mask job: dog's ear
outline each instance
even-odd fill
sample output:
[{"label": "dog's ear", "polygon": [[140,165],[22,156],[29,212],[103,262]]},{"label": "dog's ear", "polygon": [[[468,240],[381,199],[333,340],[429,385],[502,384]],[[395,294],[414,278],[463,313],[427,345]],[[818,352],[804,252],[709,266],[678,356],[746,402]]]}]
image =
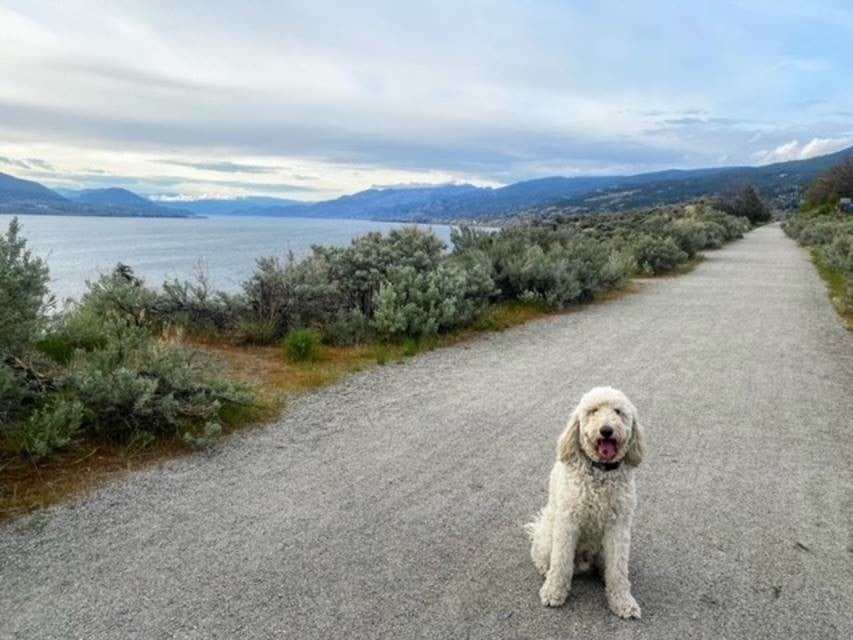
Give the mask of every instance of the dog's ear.
[{"label": "dog's ear", "polygon": [[580,445],[579,441],[580,421],[580,409],[578,408],[573,412],[565,429],[558,440],[557,447],[557,459],[563,462],[569,462],[580,453],[579,449]]},{"label": "dog's ear", "polygon": [[639,466],[646,454],[646,440],[645,431],[638,419],[635,410],[633,414],[632,432],[627,453],[624,458],[626,464],[633,467]]}]

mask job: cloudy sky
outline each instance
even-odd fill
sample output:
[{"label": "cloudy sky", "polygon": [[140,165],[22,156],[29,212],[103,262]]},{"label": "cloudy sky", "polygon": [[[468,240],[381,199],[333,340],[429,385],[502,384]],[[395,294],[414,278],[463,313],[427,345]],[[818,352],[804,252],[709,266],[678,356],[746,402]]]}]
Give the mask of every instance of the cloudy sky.
[{"label": "cloudy sky", "polygon": [[0,0],[0,171],[59,187],[123,186],[154,196],[178,198],[259,194],[310,200],[332,197],[376,185],[462,181],[493,185],[549,175],[633,173],[664,168],[764,163],[817,155],[853,145],[853,3],[845,1],[753,0],[711,2],[512,0],[232,2],[138,0],[25,2]]}]

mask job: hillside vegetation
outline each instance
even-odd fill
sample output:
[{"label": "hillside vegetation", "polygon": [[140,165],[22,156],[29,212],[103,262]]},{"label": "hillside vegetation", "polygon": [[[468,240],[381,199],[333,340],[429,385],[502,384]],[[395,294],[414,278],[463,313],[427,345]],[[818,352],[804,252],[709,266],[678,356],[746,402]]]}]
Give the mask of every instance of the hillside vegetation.
[{"label": "hillside vegetation", "polygon": [[699,250],[718,247],[750,228],[746,218],[728,215],[702,203],[684,207],[663,208],[637,214],[546,221],[492,232],[463,227],[453,231],[450,253],[436,235],[413,228],[395,230],[386,236],[376,233],[356,239],[346,248],[315,247],[311,256],[299,262],[262,258],[238,296],[211,291],[205,282],[166,282],[161,291],[147,290],[146,320],[154,326],[175,322],[191,333],[225,335],[237,341],[266,344],[278,342],[292,331],[309,328],[317,333],[324,343],[337,345],[432,336],[471,324],[491,305],[513,301],[531,302],[554,310],[592,299],[599,293],[618,286],[635,273],[656,274],[671,270],[695,256]]},{"label": "hillside vegetation", "polygon": [[[245,423],[270,410],[269,391],[226,378],[230,369],[209,356],[223,354],[251,373],[241,378],[261,383],[272,379],[280,392],[282,375],[297,379],[288,389],[308,389],[364,365],[367,357],[382,365],[390,358],[409,355],[458,330],[499,330],[533,316],[591,300],[622,285],[632,274],[665,274],[693,259],[698,252],[740,237],[751,226],[745,217],[729,215],[702,203],[632,214],[552,220],[491,232],[466,227],[454,230],[450,251],[434,234],[411,227],[357,238],[346,248],[318,247],[303,261],[262,258],[237,296],[210,289],[205,280],[165,282],[157,289],[137,278],[130,267],[121,265],[92,283],[81,299],[58,311],[47,293],[48,273],[43,261],[29,252],[15,220],[0,240],[0,468],[14,469],[15,458],[36,462],[81,442],[145,444],[157,440],[196,444],[206,442],[229,426]],[[347,361],[322,356],[328,351]]]},{"label": "hillside vegetation", "polygon": [[846,321],[848,328],[853,329],[853,212],[845,210],[840,206],[841,198],[853,198],[853,159],[848,159],[829,169],[817,178],[810,187],[801,212],[787,220],[783,225],[785,232],[802,245],[810,249],[816,266],[829,287],[831,300]]}]

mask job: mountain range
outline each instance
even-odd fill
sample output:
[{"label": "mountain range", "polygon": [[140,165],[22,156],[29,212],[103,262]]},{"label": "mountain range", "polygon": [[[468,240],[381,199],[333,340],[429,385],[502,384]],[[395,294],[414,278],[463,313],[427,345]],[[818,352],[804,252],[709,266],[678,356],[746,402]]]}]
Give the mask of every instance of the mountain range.
[{"label": "mountain range", "polygon": [[852,147],[829,155],[756,167],[745,166],[663,171],[626,176],[549,177],[519,182],[498,188],[478,187],[467,184],[374,188],[330,200],[312,203],[258,196],[223,199],[153,201],[122,188],[53,191],[38,183],[0,173],[0,213],[41,213],[45,214],[178,217],[199,216],[247,216],[347,218],[420,222],[432,221],[493,220],[514,216],[556,212],[578,214],[623,210],[678,202],[699,197],[727,195],[750,183],[774,209],[796,209],[809,184],[819,174],[853,154]]},{"label": "mountain range", "polygon": [[4,173],[0,173],[0,213],[50,215],[117,216],[140,217],[195,217],[191,211],[163,207],[144,197],[122,188],[89,189],[77,191],[64,189],[61,193],[50,189],[36,182],[20,179]]}]

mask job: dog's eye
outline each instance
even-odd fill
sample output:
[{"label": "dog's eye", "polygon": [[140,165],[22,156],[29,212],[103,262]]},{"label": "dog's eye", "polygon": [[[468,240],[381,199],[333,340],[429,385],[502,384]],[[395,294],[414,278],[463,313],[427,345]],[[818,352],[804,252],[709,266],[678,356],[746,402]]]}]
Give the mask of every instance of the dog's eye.
[{"label": "dog's eye", "polygon": [[615,410],[617,414],[621,417],[624,417],[623,409],[617,408]]},{"label": "dog's eye", "polygon": [[592,407],[588,412],[589,415],[595,414],[597,412],[598,408],[599,407]]}]

